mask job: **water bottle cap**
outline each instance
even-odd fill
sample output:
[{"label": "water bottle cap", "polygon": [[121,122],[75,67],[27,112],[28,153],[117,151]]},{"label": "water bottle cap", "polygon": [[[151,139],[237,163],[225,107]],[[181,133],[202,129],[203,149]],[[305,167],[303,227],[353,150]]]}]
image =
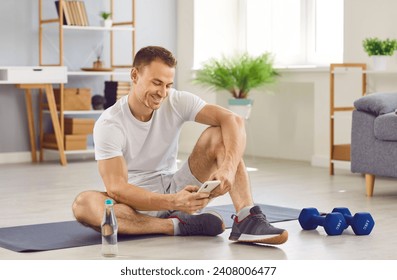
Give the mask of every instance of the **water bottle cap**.
[{"label": "water bottle cap", "polygon": [[111,199],[106,199],[105,201],[105,205],[109,205],[109,206],[113,205],[113,200]]}]

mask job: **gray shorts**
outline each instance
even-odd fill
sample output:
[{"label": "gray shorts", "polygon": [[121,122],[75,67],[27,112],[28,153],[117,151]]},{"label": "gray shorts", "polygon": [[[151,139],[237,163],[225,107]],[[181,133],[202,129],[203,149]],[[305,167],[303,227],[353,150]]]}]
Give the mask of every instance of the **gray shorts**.
[{"label": "gray shorts", "polygon": [[[181,190],[187,186],[185,185],[192,185],[201,186],[202,183],[193,175],[191,171],[188,162],[186,160],[179,170],[173,174],[159,174],[146,180],[136,183],[138,186],[146,189],[152,192],[167,194],[175,193]],[[138,211],[141,213],[152,216],[156,217],[165,218],[169,216],[174,211]]]}]

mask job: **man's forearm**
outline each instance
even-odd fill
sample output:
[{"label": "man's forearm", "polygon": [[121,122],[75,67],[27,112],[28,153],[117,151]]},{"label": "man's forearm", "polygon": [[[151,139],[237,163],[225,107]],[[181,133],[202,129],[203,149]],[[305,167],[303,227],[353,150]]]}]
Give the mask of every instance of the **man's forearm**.
[{"label": "man's forearm", "polygon": [[117,157],[107,160],[100,160],[98,163],[99,171],[109,196],[118,202],[125,204],[137,210],[148,211],[170,210],[174,207],[175,201],[174,196],[170,195],[155,193],[149,191],[132,184],[128,183],[127,167],[123,157]]},{"label": "man's forearm", "polygon": [[145,211],[151,211],[172,210],[174,207],[174,200],[173,195],[169,194],[163,194],[151,192],[137,186],[127,183],[123,183],[127,185],[114,186],[108,189],[108,195],[112,198],[119,202],[127,205],[136,210]]}]

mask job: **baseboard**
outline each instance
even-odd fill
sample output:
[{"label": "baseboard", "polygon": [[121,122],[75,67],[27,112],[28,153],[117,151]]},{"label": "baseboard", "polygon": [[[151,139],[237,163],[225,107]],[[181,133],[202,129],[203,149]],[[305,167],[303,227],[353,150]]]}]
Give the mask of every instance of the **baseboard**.
[{"label": "baseboard", "polygon": [[[326,167],[328,168],[330,164],[330,160],[329,156],[317,155],[313,155],[311,159],[311,165],[317,167]],[[338,169],[349,170],[350,170],[351,163],[346,161],[336,161],[338,162],[334,162],[334,168]]]},{"label": "baseboard", "polygon": [[[0,153],[0,164],[26,163],[31,163],[32,161],[31,156],[31,152],[16,152],[12,153]],[[70,154],[66,156],[68,160],[94,160],[94,155],[92,154]],[[44,161],[59,161],[59,156],[58,151],[54,150],[55,151],[45,151],[44,154]],[[39,152],[37,152],[37,159],[39,159]]]},{"label": "baseboard", "polygon": [[0,153],[0,164],[19,163],[27,163],[32,161],[31,156],[31,152],[15,152],[11,153]]}]

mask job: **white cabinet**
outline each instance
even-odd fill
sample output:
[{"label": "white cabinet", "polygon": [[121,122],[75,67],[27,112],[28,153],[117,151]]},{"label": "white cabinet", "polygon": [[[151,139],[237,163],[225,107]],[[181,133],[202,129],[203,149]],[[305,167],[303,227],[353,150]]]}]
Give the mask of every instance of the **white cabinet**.
[{"label": "white cabinet", "polygon": [[67,72],[66,67],[44,67],[38,66],[36,67],[14,66],[12,67],[0,67],[0,82],[17,84],[24,83],[40,84],[43,83],[67,83]]}]

